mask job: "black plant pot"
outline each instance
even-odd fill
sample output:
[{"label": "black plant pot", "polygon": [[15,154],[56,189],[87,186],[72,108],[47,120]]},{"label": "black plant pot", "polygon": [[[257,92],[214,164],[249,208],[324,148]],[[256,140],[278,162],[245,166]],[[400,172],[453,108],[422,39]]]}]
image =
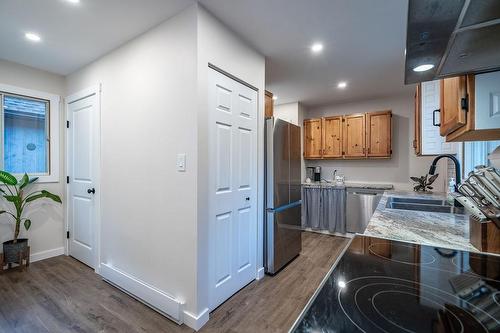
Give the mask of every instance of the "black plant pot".
[{"label": "black plant pot", "polygon": [[4,242],[3,245],[4,260],[4,264],[17,263],[19,263],[19,259],[20,253],[21,253],[27,250],[28,244],[28,239],[18,239],[16,244],[13,240],[12,240]]}]

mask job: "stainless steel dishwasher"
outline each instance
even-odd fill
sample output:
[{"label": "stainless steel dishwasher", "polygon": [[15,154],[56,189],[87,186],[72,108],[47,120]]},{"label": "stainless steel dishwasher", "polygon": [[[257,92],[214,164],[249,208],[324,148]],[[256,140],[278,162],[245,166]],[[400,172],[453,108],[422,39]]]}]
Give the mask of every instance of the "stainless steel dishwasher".
[{"label": "stainless steel dishwasher", "polygon": [[365,230],[385,190],[368,189],[364,188],[352,188],[348,187],[347,190],[346,217],[346,231],[352,233],[363,233]]}]

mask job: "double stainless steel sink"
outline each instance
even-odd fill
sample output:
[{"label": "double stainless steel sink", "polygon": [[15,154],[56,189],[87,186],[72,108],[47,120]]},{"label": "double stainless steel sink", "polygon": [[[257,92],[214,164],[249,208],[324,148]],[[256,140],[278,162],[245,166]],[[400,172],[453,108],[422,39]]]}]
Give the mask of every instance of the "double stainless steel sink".
[{"label": "double stainless steel sink", "polygon": [[444,200],[434,199],[412,198],[389,197],[387,201],[386,208],[402,210],[406,210],[428,212],[443,213],[464,214],[464,209],[460,207],[455,207]]}]

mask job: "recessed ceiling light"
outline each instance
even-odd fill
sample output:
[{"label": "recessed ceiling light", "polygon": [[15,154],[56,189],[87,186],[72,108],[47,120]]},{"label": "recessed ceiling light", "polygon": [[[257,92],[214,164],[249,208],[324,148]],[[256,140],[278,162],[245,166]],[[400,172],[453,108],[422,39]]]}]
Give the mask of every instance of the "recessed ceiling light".
[{"label": "recessed ceiling light", "polygon": [[38,35],[34,33],[29,32],[25,34],[25,38],[31,41],[37,42],[41,41],[41,37]]},{"label": "recessed ceiling light", "polygon": [[73,4],[77,4],[81,1],[79,0],[65,0],[68,2]]},{"label": "recessed ceiling light", "polygon": [[319,43],[314,43],[311,47],[311,51],[314,53],[320,53],[323,49],[323,44]]},{"label": "recessed ceiling light", "polygon": [[338,88],[343,89],[347,87],[347,82],[343,81],[339,82],[337,86]]},{"label": "recessed ceiling light", "polygon": [[274,100],[277,100],[278,98],[279,97],[275,95],[271,98]]},{"label": "recessed ceiling light", "polygon": [[413,71],[418,72],[423,72],[431,69],[435,67],[434,66],[433,64],[422,64],[424,65],[420,65],[414,68],[413,67]]}]

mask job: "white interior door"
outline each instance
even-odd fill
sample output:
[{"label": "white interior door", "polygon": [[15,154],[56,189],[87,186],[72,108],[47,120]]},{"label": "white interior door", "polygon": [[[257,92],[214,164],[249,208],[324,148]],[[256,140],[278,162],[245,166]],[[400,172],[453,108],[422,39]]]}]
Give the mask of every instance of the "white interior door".
[{"label": "white interior door", "polygon": [[97,263],[97,228],[100,192],[98,184],[99,166],[99,142],[100,138],[99,123],[99,99],[97,90],[91,90],[88,94],[83,93],[68,100],[67,109],[67,117],[69,124],[67,130],[68,182],[68,219],[69,241],[69,254],[89,266],[96,269]]},{"label": "white interior door", "polygon": [[209,210],[210,248],[209,258],[210,290],[210,306],[212,310],[226,300],[256,277],[257,229],[257,212],[256,208],[257,198],[257,125],[258,95],[256,91],[210,68],[209,83],[209,114],[210,124],[209,137],[210,155],[209,170],[210,206]]}]

